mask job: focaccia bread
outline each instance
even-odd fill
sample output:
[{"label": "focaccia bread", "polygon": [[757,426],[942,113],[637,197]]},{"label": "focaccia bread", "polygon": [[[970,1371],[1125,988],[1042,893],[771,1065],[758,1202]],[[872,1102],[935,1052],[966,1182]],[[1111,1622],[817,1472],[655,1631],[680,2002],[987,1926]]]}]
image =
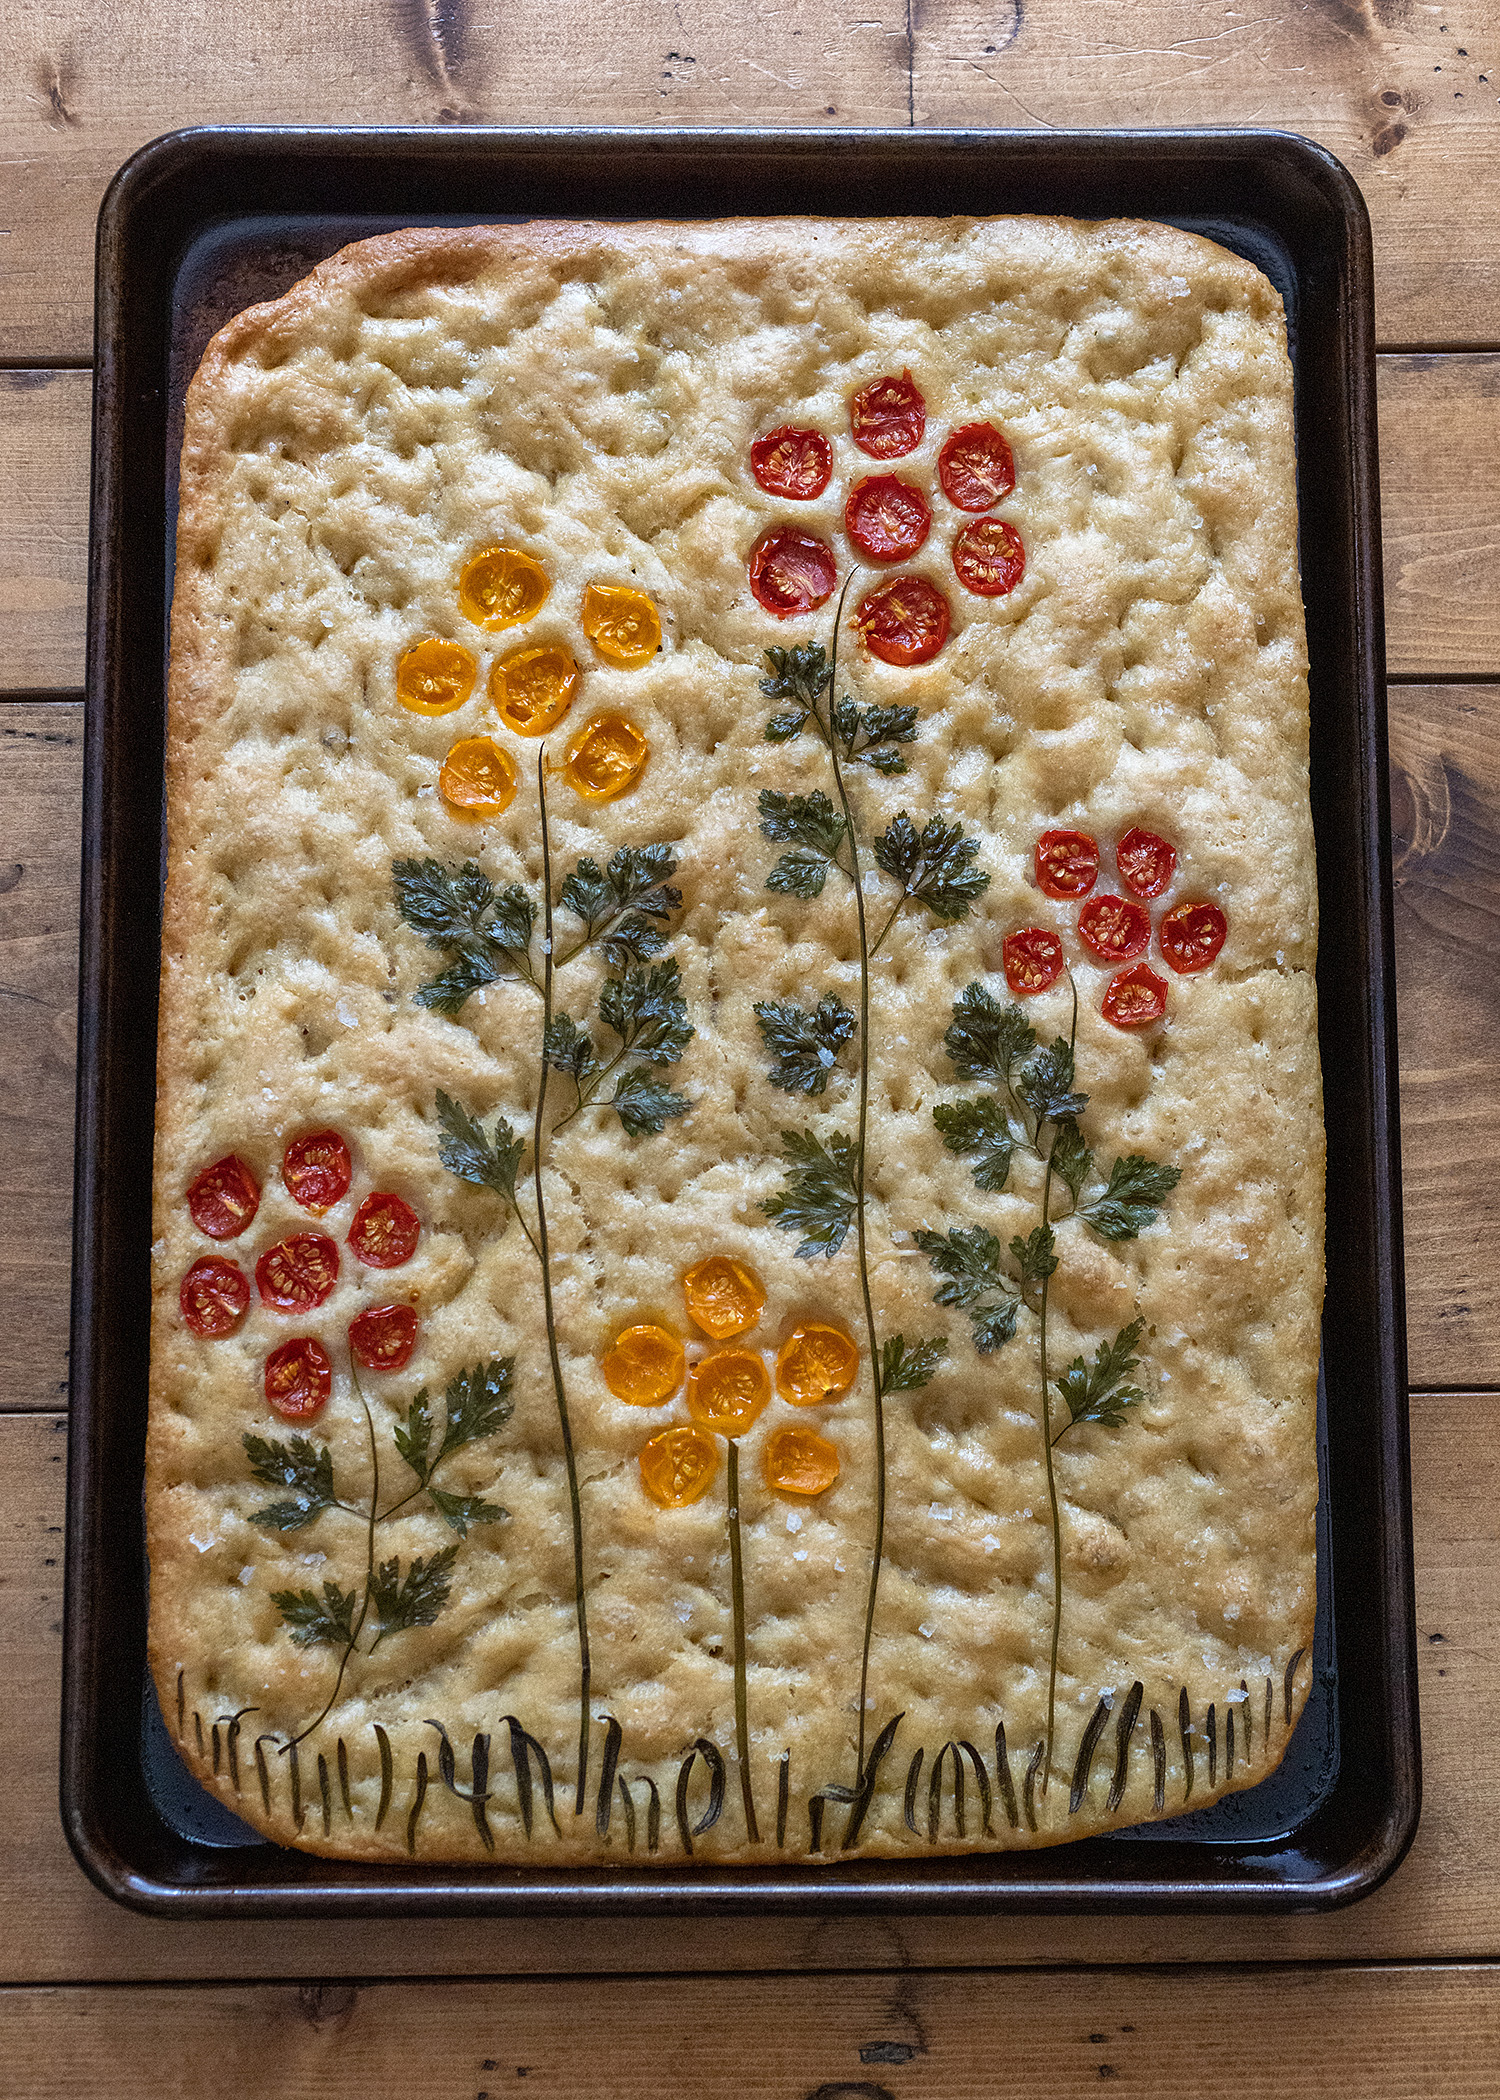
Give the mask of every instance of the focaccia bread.
[{"label": "focaccia bread", "polygon": [[201,1782],[278,1842],[345,1857],[516,1862],[784,1862],[1044,1844],[1196,1808],[1277,1765],[1311,1682],[1323,1162],[1314,978],[1316,910],[1289,371],[1280,301],[1246,261],[1170,227],[1020,219],[418,229],[356,245],[221,330],[188,394],[172,638],[148,1486],[152,1662],[168,1727]]}]

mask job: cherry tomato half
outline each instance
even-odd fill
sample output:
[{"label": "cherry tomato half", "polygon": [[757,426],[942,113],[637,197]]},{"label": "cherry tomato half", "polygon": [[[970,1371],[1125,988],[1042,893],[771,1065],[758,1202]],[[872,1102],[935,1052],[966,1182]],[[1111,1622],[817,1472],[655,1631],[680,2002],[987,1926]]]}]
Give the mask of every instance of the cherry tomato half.
[{"label": "cherry tomato half", "polygon": [[1085,944],[1097,958],[1106,962],[1123,962],[1143,953],[1149,944],[1151,925],[1148,913],[1135,901],[1107,894],[1092,896],[1082,907],[1078,919],[1078,930]]},{"label": "cherry tomato half", "polygon": [[202,1171],[187,1190],[187,1202],[195,1225],[209,1237],[220,1240],[238,1237],[253,1222],[260,1203],[260,1187],[247,1165],[235,1154],[224,1157]]},{"label": "cherry tomato half", "polygon": [[318,1340],[303,1336],[277,1347],[266,1360],[264,1375],[265,1396],[273,1411],[286,1420],[301,1421],[316,1415],[329,1398],[331,1390],[331,1361]]},{"label": "cherry tomato half", "polygon": [[1097,878],[1099,863],[1099,850],[1096,842],[1090,835],[1071,830],[1051,830],[1042,834],[1035,849],[1035,869],[1038,885],[1049,897],[1064,899],[1087,895]]},{"label": "cherry tomato half", "polygon": [[1117,867],[1123,884],[1137,897],[1153,898],[1162,894],[1170,884],[1176,865],[1176,849],[1158,834],[1136,827],[1125,834],[1116,848]]},{"label": "cherry tomato half", "polygon": [[751,468],[757,482],[767,493],[792,500],[809,501],[821,494],[831,478],[833,457],[829,439],[815,429],[783,426],[757,439],[751,447]]},{"label": "cherry tomato half", "polygon": [[1015,475],[1012,451],[1004,435],[990,422],[979,422],[961,427],[948,436],[939,455],[939,479],[945,494],[958,509],[976,513],[989,510],[1015,487]]},{"label": "cherry tomato half", "polygon": [[770,529],[756,542],[749,560],[749,580],[752,591],[763,608],[782,620],[806,613],[823,604],[833,591],[837,576],[834,554],[826,542],[795,527],[786,525]]},{"label": "cherry tomato half", "polygon": [[1063,967],[1063,949],[1061,940],[1053,931],[1032,926],[1006,935],[1002,945],[1003,967],[1008,986],[1014,995],[1026,996],[1044,991],[1056,981]]},{"label": "cherry tomato half", "polygon": [[221,1257],[204,1257],[193,1264],[182,1279],[179,1295],[180,1308],[185,1322],[194,1333],[204,1338],[218,1338],[233,1332],[243,1319],[249,1303],[249,1282],[238,1265]]},{"label": "cherry tomato half", "polygon": [[1177,906],[1162,918],[1159,935],[1162,954],[1169,965],[1179,974],[1192,974],[1207,968],[1219,954],[1227,935],[1227,921],[1223,912],[1214,904],[1202,901],[1187,901]]},{"label": "cherry tomato half", "polygon": [[347,1145],[339,1133],[326,1128],[294,1140],[287,1146],[282,1163],[282,1178],[289,1193],[297,1205],[320,1217],[346,1194],[352,1178],[352,1163]]},{"label": "cherry tomato half", "polygon": [[403,1265],[415,1251],[420,1231],[419,1221],[415,1213],[397,1194],[379,1192],[370,1195],[360,1204],[351,1225],[347,1240],[358,1260],[368,1266],[386,1269]]},{"label": "cherry tomato half", "polygon": [[926,429],[925,401],[906,369],[900,379],[884,375],[858,390],[851,399],[851,432],[855,443],[865,452],[878,460],[888,460],[908,454],[920,443]]},{"label": "cherry tomato half", "polygon": [[266,1250],[256,1264],[256,1281],[262,1300],[283,1313],[306,1312],[325,1302],[337,1281],[340,1264],[338,1250],[333,1240],[322,1234],[302,1233],[293,1235]]},{"label": "cherry tomato half", "polygon": [[1025,556],[1021,538],[1012,526],[1001,520],[987,517],[974,520],[960,530],[953,545],[953,565],[962,585],[976,595],[995,597],[1010,594],[1020,582],[1025,570]]},{"label": "cherry tomato half", "polygon": [[1102,1004],[1102,1014],[1115,1026],[1123,1030],[1137,1030],[1153,1025],[1162,1019],[1166,1011],[1167,984],[1147,963],[1140,962],[1116,975],[1107,987]]},{"label": "cherry tomato half", "polygon": [[349,1327],[350,1347],[362,1366],[373,1371],[397,1370],[404,1366],[412,1354],[418,1331],[418,1314],[410,1305],[388,1305],[368,1308],[358,1314]]},{"label": "cherry tomato half", "polygon": [[854,621],[871,653],[886,664],[908,666],[928,662],[938,654],[948,637],[951,617],[948,602],[941,591],[921,576],[898,576],[872,590],[859,605]]},{"label": "cherry tomato half", "polygon": [[891,474],[864,478],[853,487],[845,506],[845,524],[851,540],[869,559],[884,562],[906,560],[925,542],[931,527],[931,512],[923,492]]}]

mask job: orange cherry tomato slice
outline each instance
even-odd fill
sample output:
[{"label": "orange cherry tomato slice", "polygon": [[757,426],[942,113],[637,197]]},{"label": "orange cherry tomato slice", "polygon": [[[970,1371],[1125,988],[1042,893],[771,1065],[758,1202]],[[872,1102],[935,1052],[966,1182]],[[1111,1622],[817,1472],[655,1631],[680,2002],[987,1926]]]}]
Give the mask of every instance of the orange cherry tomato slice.
[{"label": "orange cherry tomato slice", "polygon": [[237,1237],[253,1222],[259,1207],[261,1193],[259,1184],[244,1161],[231,1153],[204,1169],[189,1187],[186,1199],[195,1225],[210,1238],[221,1240]]},{"label": "orange cherry tomato slice", "polygon": [[1078,919],[1078,930],[1085,944],[1098,959],[1107,963],[1127,961],[1144,952],[1150,942],[1151,924],[1149,915],[1138,902],[1108,894],[1092,896],[1082,907]]},{"label": "orange cherry tomato slice", "polygon": [[430,637],[418,643],[399,660],[396,678],[397,699],[404,708],[419,715],[440,716],[463,706],[473,691],[478,669],[475,657],[459,643]]},{"label": "orange cherry tomato slice", "polygon": [[764,1308],[766,1295],[760,1280],[751,1268],[727,1256],[711,1256],[686,1271],[682,1279],[687,1310],[693,1321],[713,1339],[722,1341],[749,1331],[756,1325]]},{"label": "orange cherry tomato slice", "polygon": [[305,1421],[318,1413],[330,1396],[332,1367],[328,1355],[316,1339],[304,1337],[291,1340],[277,1348],[266,1360],[264,1372],[265,1397],[276,1414],[289,1421]]},{"label": "orange cherry tomato slice", "polygon": [[881,461],[909,454],[922,440],[926,425],[925,402],[906,369],[900,379],[885,375],[860,388],[851,399],[851,433],[856,444],[867,454]]},{"label": "orange cherry tomato slice", "polygon": [[1017,996],[1030,996],[1045,990],[1055,982],[1063,968],[1063,945],[1057,934],[1047,929],[1028,927],[1008,934],[1002,944],[1003,969],[1009,989]]},{"label": "orange cherry tomato slice", "polygon": [[403,1368],[415,1348],[419,1322],[415,1309],[408,1305],[386,1305],[364,1309],[351,1323],[349,1329],[349,1345],[361,1365],[372,1371],[387,1371]]},{"label": "orange cherry tomato slice", "polygon": [[823,1493],[838,1477],[840,1463],[837,1448],[832,1442],[807,1429],[787,1427],[776,1431],[767,1439],[764,1454],[764,1472],[767,1486],[774,1490],[810,1497]]},{"label": "orange cherry tomato slice", "polygon": [[459,581],[459,603],[465,615],[475,624],[493,632],[526,622],[536,615],[550,594],[550,581],[541,565],[520,550],[494,545],[476,554],[465,566]]},{"label": "orange cherry tomato slice", "polygon": [[529,737],[546,734],[567,711],[575,695],[580,677],[578,665],[568,650],[557,643],[518,650],[493,665],[489,682],[490,695],[503,721],[518,734]]},{"label": "orange cherry tomato slice", "polygon": [[899,576],[874,588],[860,603],[854,621],[871,654],[887,664],[902,667],[919,665],[935,658],[948,638],[951,617],[948,601],[940,591],[923,576]]},{"label": "orange cherry tomato slice", "polygon": [[1204,901],[1185,901],[1166,914],[1161,921],[1159,938],[1163,957],[1178,974],[1192,974],[1207,968],[1219,954],[1227,935],[1227,919],[1218,906]]},{"label": "orange cherry tomato slice", "polygon": [[1090,835],[1070,830],[1051,830],[1042,834],[1035,849],[1035,871],[1038,884],[1045,894],[1058,899],[1084,896],[1091,890],[1097,878],[1100,858],[1097,843]]},{"label": "orange cherry tomato slice", "polygon": [[1011,447],[1002,433],[990,422],[978,422],[964,426],[950,434],[940,452],[938,468],[940,482],[946,496],[960,510],[975,513],[987,512],[1016,485]]},{"label": "orange cherry tomato slice", "polygon": [[827,437],[817,430],[786,425],[758,438],[751,447],[751,467],[756,482],[769,494],[796,501],[813,500],[825,490],[831,477],[833,461],[832,449]]},{"label": "orange cherry tomato slice", "polygon": [[296,1204],[314,1215],[321,1216],[346,1195],[353,1175],[350,1152],[340,1133],[328,1128],[293,1140],[285,1150],[282,1165],[283,1182]]},{"label": "orange cherry tomato slice", "polygon": [[266,1250],[256,1263],[255,1276],[262,1301],[279,1311],[289,1313],[310,1311],[325,1302],[337,1281],[340,1266],[338,1250],[333,1240],[322,1234],[304,1233],[294,1234]]},{"label": "orange cherry tomato slice", "polygon": [[1117,866],[1122,883],[1138,898],[1154,898],[1162,894],[1170,884],[1176,865],[1176,850],[1168,841],[1155,833],[1136,827],[1125,834],[1116,848]]},{"label": "orange cherry tomato slice", "polygon": [[682,1382],[685,1368],[684,1348],[678,1338],[657,1325],[642,1323],[623,1330],[602,1357],[600,1367],[606,1384],[615,1398],[637,1406],[656,1406],[671,1398]]},{"label": "orange cherry tomato slice", "polygon": [[420,1229],[419,1220],[408,1204],[396,1194],[377,1191],[366,1197],[355,1214],[346,1240],[358,1260],[366,1266],[387,1269],[403,1265],[416,1250]]},{"label": "orange cherry tomato slice", "polygon": [[851,1336],[841,1328],[825,1322],[811,1321],[798,1324],[778,1351],[776,1382],[780,1396],[794,1406],[810,1406],[836,1400],[850,1390],[858,1370],[859,1351]]},{"label": "orange cherry tomato slice", "polygon": [[179,1293],[179,1304],[185,1322],[194,1334],[204,1338],[217,1338],[230,1334],[239,1326],[249,1305],[250,1293],[248,1281],[238,1265],[221,1257],[203,1257],[193,1264],[183,1277]]},{"label": "orange cherry tomato slice", "polygon": [[1162,1019],[1166,1011],[1167,984],[1148,964],[1141,962],[1117,974],[1106,989],[1101,1009],[1105,1018],[1121,1030],[1137,1030],[1153,1025]]},{"label": "orange cherry tomato slice", "polygon": [[603,802],[615,799],[635,786],[645,768],[649,754],[648,742],[640,730],[623,715],[606,714],[590,722],[570,747],[563,771],[570,786],[587,801]]},{"label": "orange cherry tomato slice", "polygon": [[584,632],[607,662],[626,668],[638,668],[649,662],[661,648],[661,623],[656,607],[647,594],[633,587],[589,584],[584,593],[580,615]]},{"label": "orange cherry tomato slice", "polygon": [[853,487],[845,505],[845,524],[851,540],[869,559],[884,562],[904,560],[915,554],[927,538],[931,525],[931,510],[921,490],[893,475],[867,476]]},{"label": "orange cherry tomato slice", "polygon": [[1003,521],[985,516],[963,526],[956,537],[952,555],[954,569],[965,588],[975,595],[994,597],[1010,594],[1020,582],[1025,570],[1024,546],[1014,527]]},{"label": "orange cherry tomato slice", "polygon": [[824,541],[793,526],[785,525],[764,532],[751,551],[748,568],[751,590],[763,608],[782,620],[812,611],[829,599],[838,577],[833,551]]},{"label": "orange cherry tomato slice", "polygon": [[690,1367],[686,1400],[689,1412],[698,1426],[728,1437],[736,1437],[749,1430],[772,1398],[771,1377],[761,1354],[748,1348],[716,1350]]},{"label": "orange cherry tomato slice", "polygon": [[451,746],[439,775],[439,792],[451,810],[463,818],[471,819],[502,814],[514,797],[517,786],[517,771],[508,753],[487,735],[460,740]]},{"label": "orange cherry tomato slice", "polygon": [[678,1424],[650,1439],[640,1452],[639,1461],[643,1486],[650,1497],[667,1509],[686,1506],[699,1499],[711,1484],[718,1469],[718,1445],[714,1438],[698,1428]]}]

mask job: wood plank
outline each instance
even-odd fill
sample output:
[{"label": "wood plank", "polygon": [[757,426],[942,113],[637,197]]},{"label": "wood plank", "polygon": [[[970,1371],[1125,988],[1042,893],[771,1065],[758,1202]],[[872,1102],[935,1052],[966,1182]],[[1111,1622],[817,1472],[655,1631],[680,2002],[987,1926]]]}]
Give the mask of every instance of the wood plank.
[{"label": "wood plank", "polygon": [[963,2100],[1005,2093],[1077,2100],[1116,2079],[1163,2100],[1198,2100],[1207,2091],[1231,2091],[1241,2100],[1308,2100],[1337,2086],[1376,2100],[1439,2092],[1453,2100],[1492,2095],[1500,2019],[1500,1969],[1480,1965],[1440,1969],[1195,1970],[1179,1977],[1125,1970],[986,1977],[983,1992],[956,1975],[664,1980],[640,1986],[598,1981],[367,1985],[363,1987],[22,1991],[0,1995],[0,2046],[31,2100],[105,2089],[114,2100],[269,2086],[284,2100],[407,2100],[411,2094],[497,2100],[500,2092],[645,2100],[897,2100]]},{"label": "wood plank", "polygon": [[[58,1819],[56,1797],[63,1449],[61,1416],[0,1417],[0,1668],[8,1694],[0,1704],[0,1764],[8,1783],[0,1830],[0,1984],[263,1977],[302,1981],[376,1976],[817,1970],[1200,1962],[1206,1952],[1246,1961],[1464,1959],[1490,1955],[1500,1944],[1500,1823],[1494,1815],[1490,1742],[1500,1687],[1500,1559],[1493,1482],[1500,1470],[1500,1410],[1460,1395],[1420,1398],[1412,1408],[1426,1806],[1413,1853],[1387,1886],[1358,1907],[1328,1917],[1279,1920],[911,1918],[814,1924],[797,1919],[657,1920],[648,1931],[613,1921],[250,1924],[195,1928],[135,1915],[97,1893],[69,1858]],[[675,2058],[660,2020],[670,2002],[657,1991],[637,1999],[640,2030],[656,2035],[662,2076]],[[1234,2081],[1298,2061],[1299,2052],[1234,2047]],[[1069,1987],[1078,2032],[1095,2027],[1093,1990],[1073,1981]],[[722,2008],[719,1998],[696,2005],[703,2032],[719,2031]],[[914,2035],[875,2023],[859,2039]],[[844,1997],[844,1985],[819,1995],[830,2012]],[[405,2090],[448,2091],[425,2077]],[[882,2002],[903,2002],[904,1983]]]},{"label": "wood plank", "polygon": [[680,0],[668,13],[637,0],[560,10],[543,0],[517,0],[503,12],[466,0],[391,10],[371,0],[346,8],[331,46],[320,13],[254,0],[217,12],[208,37],[202,9],[145,9],[126,0],[64,0],[46,9],[11,9],[0,33],[0,164],[6,167],[0,356],[31,360],[88,355],[94,215],[112,170],[152,135],[191,122],[244,122],[972,125],[1031,129],[1075,125],[1270,125],[1307,132],[1341,155],[1364,187],[1376,226],[1381,333],[1394,344],[1500,342],[1500,30],[1484,0],[1455,0],[1441,11],[1378,0],[1275,0],[1260,10],[1227,10],[1222,0],[1135,0],[1129,9],[1080,9],[1070,0],[924,0],[920,8],[790,1],[768,14],[752,0]]},{"label": "wood plank", "polygon": [[89,494],[91,375],[88,371],[0,371],[0,615],[6,638],[0,691],[79,688],[83,684]]},{"label": "wood plank", "polygon": [[1388,660],[1390,672],[1427,678],[1493,674],[1500,669],[1500,596],[1494,584],[1500,544],[1500,355],[1428,356],[1383,357],[1379,362],[1379,411]]}]

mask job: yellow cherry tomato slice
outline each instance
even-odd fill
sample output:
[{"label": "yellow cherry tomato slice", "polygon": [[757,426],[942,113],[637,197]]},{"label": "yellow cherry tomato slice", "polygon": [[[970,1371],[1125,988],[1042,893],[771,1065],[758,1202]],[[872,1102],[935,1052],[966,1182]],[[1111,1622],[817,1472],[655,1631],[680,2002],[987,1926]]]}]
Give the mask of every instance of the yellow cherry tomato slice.
[{"label": "yellow cherry tomato slice", "polygon": [[796,1406],[810,1406],[839,1398],[850,1389],[858,1370],[859,1352],[852,1338],[841,1328],[824,1322],[810,1321],[798,1325],[783,1344],[777,1356],[777,1390],[785,1400]]},{"label": "yellow cherry tomato slice", "polygon": [[464,705],[473,691],[478,669],[474,656],[460,644],[434,637],[417,642],[399,661],[396,682],[397,696],[402,706],[415,713],[430,716],[444,715]]},{"label": "yellow cherry tomato slice", "polygon": [[494,665],[489,680],[490,695],[503,721],[521,736],[545,735],[567,711],[579,684],[579,669],[569,650],[557,643],[515,651]]},{"label": "yellow cherry tomato slice", "polygon": [[589,584],[584,593],[581,611],[583,630],[602,657],[618,666],[635,669],[649,662],[661,647],[661,623],[655,604],[645,593],[631,587]]},{"label": "yellow cherry tomato slice", "polygon": [[687,1309],[694,1322],[714,1340],[724,1340],[747,1332],[757,1324],[765,1304],[765,1291],[758,1277],[748,1266],[725,1256],[710,1256],[685,1272],[682,1280]]},{"label": "yellow cherry tomato slice", "polygon": [[694,1364],[688,1378],[687,1405],[695,1423],[727,1437],[739,1436],[751,1428],[771,1399],[771,1379],[763,1359],[757,1352],[747,1349],[723,1349],[712,1353]]},{"label": "yellow cherry tomato slice", "polygon": [[504,811],[515,795],[517,784],[516,769],[508,754],[490,738],[482,736],[458,741],[450,748],[438,778],[441,796],[455,812],[466,817],[494,816]]},{"label": "yellow cherry tomato slice", "polygon": [[678,1338],[654,1324],[640,1324],[623,1330],[601,1359],[601,1372],[611,1393],[620,1400],[639,1406],[659,1405],[673,1395],[681,1384],[685,1366],[684,1350]]},{"label": "yellow cherry tomato slice", "polygon": [[474,556],[463,569],[459,585],[459,603],[467,619],[488,630],[497,631],[524,623],[534,617],[550,595],[551,583],[543,568],[531,557],[516,549],[493,545]]},{"label": "yellow cherry tomato slice", "polygon": [[837,1449],[831,1442],[809,1430],[788,1427],[776,1430],[767,1440],[764,1455],[765,1480],[770,1488],[797,1495],[814,1496],[823,1493],[838,1476],[840,1465]]},{"label": "yellow cherry tomato slice", "polygon": [[667,1508],[683,1507],[699,1499],[711,1484],[718,1469],[718,1446],[714,1439],[697,1428],[678,1424],[651,1438],[641,1450],[639,1460],[643,1486],[652,1499]]},{"label": "yellow cherry tomato slice", "polygon": [[587,800],[601,802],[612,800],[634,786],[643,771],[650,751],[645,737],[633,723],[619,714],[607,714],[592,720],[570,747],[563,771],[568,783]]}]

